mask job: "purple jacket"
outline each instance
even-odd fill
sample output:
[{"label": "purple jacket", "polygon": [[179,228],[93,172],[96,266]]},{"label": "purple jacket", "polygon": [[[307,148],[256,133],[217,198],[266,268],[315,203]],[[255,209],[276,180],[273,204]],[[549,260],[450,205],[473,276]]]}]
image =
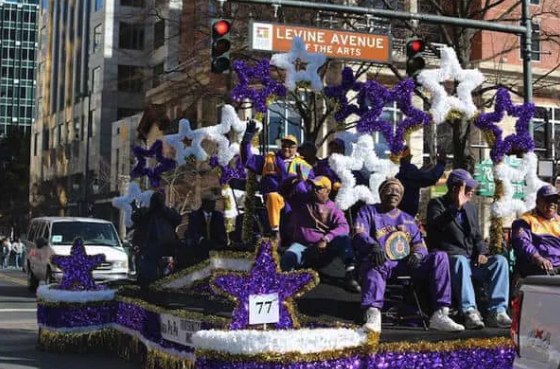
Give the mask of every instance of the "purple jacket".
[{"label": "purple jacket", "polygon": [[560,216],[556,215],[553,219],[549,220],[539,216],[535,209],[526,213],[519,219],[513,222],[512,227],[512,245],[520,262],[519,265],[522,269],[525,264],[530,263],[531,257],[537,253],[541,256],[549,260],[556,267],[560,267]]},{"label": "purple jacket", "polygon": [[[279,192],[280,185],[288,176],[286,165],[279,152],[277,152],[275,157],[276,163],[279,173],[277,174],[270,174],[261,178],[260,185],[263,196],[272,192]],[[240,149],[242,164],[248,169],[258,175],[262,174],[265,161],[265,155],[256,155],[252,153],[251,146],[251,142],[244,140],[241,144],[241,149]]]},{"label": "purple jacket", "polygon": [[292,206],[292,213],[290,221],[294,228],[292,241],[305,245],[310,245],[318,243],[325,237],[330,242],[337,236],[349,234],[349,226],[342,211],[336,207],[335,203],[329,200],[325,203],[320,203],[315,200],[309,183],[305,181],[301,181],[293,186],[289,199]]},{"label": "purple jacket", "polygon": [[391,237],[391,234],[399,231],[404,233],[411,248],[411,252],[427,255],[427,249],[423,241],[420,230],[414,218],[408,214],[398,209],[393,210],[390,214],[380,212],[380,204],[365,205],[359,210],[355,224],[361,224],[365,232],[356,234],[353,238],[353,244],[360,262],[369,262],[371,254],[372,245],[377,242],[384,250],[386,241]]}]

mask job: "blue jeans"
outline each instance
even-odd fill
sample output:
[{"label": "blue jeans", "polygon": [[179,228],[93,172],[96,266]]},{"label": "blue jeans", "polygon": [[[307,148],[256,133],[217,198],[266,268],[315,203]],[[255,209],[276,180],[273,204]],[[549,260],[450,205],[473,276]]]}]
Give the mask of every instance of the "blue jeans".
[{"label": "blue jeans", "polygon": [[487,283],[490,303],[488,309],[490,313],[506,311],[509,299],[509,276],[508,263],[505,257],[498,255],[489,256],[486,264],[475,266],[471,266],[471,260],[464,256],[450,256],[451,281],[453,292],[460,303],[460,308],[463,313],[472,308],[477,308],[472,279],[483,283]]},{"label": "blue jeans", "polygon": [[351,240],[349,235],[341,235],[336,237],[330,242],[327,245],[325,250],[321,251],[314,246],[308,246],[298,243],[293,243],[284,254],[281,259],[280,264],[282,271],[289,271],[306,266],[313,266],[315,258],[311,255],[311,251],[315,251],[319,254],[323,254],[327,257],[331,255],[340,257],[346,266],[354,265],[355,261],[354,253]]}]

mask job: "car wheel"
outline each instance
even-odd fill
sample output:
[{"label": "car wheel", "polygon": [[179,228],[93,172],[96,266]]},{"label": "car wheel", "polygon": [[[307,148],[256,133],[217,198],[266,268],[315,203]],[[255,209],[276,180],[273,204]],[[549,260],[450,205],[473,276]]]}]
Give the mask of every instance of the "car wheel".
[{"label": "car wheel", "polygon": [[27,287],[30,292],[35,293],[38,287],[40,282],[39,281],[34,275],[29,266],[27,268]]}]

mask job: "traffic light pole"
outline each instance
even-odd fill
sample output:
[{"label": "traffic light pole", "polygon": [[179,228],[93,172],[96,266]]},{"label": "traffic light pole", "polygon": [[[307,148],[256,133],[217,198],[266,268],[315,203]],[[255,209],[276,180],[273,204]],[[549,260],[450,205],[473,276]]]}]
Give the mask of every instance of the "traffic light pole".
[{"label": "traffic light pole", "polygon": [[[524,102],[529,103],[533,103],[532,74],[531,70],[532,50],[531,44],[532,32],[529,5],[529,0],[521,0],[522,8],[522,14],[521,25],[513,25],[497,23],[489,21],[466,19],[445,16],[397,11],[365,7],[353,6],[316,2],[292,0],[223,0],[235,3],[244,3],[259,4],[269,6],[279,6],[346,13],[364,15],[369,15],[381,18],[408,20],[416,20],[425,23],[454,26],[477,29],[520,35],[524,41],[523,51],[524,97]],[[533,133],[532,122],[530,124],[530,132]]]}]

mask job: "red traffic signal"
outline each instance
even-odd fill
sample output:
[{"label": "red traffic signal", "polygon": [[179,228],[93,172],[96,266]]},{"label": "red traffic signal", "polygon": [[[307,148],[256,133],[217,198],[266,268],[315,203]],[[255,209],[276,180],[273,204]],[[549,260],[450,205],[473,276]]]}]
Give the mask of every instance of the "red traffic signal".
[{"label": "red traffic signal", "polygon": [[417,52],[421,52],[419,51],[423,50],[423,46],[424,46],[422,42],[418,40],[416,40],[411,42],[410,46],[412,50],[412,51]]},{"label": "red traffic signal", "polygon": [[425,41],[417,37],[412,37],[406,40],[406,74],[410,77],[416,78],[424,68],[426,63],[422,54],[425,49]]},{"label": "red traffic signal", "polygon": [[213,24],[213,31],[214,35],[219,37],[223,36],[229,32],[230,28],[230,24],[228,21],[224,20],[220,20]]}]

